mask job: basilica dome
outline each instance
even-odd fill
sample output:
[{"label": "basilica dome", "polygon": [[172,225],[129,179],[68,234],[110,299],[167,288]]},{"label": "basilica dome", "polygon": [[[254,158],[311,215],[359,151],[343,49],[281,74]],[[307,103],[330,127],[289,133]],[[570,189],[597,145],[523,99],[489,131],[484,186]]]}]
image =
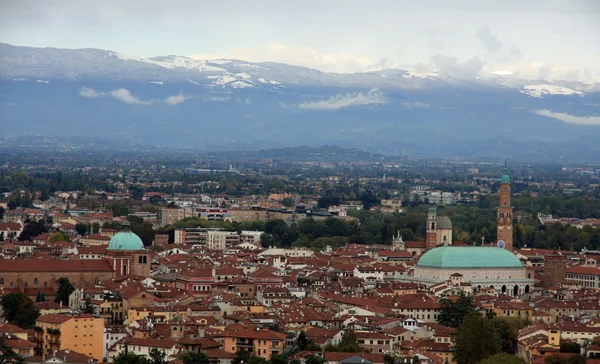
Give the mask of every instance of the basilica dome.
[{"label": "basilica dome", "polygon": [[514,254],[507,250],[496,247],[472,246],[474,247],[454,246],[443,246],[428,251],[418,260],[417,267],[446,268],[522,268],[523,266],[520,260]]},{"label": "basilica dome", "polygon": [[108,250],[131,251],[144,250],[144,246],[142,240],[136,234],[131,231],[130,224],[126,219],[122,224],[122,230],[114,235],[111,239],[109,243]]}]

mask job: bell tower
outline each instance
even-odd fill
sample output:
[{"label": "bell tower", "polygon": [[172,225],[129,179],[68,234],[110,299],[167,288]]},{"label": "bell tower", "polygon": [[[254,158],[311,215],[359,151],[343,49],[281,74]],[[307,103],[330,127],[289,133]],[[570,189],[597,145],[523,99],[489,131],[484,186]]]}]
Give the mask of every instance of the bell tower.
[{"label": "bell tower", "polygon": [[431,207],[428,211],[427,219],[426,234],[426,242],[425,247],[426,251],[436,248],[437,244],[437,233],[436,218],[437,212],[435,207]]},{"label": "bell tower", "polygon": [[497,212],[497,242],[498,246],[507,250],[512,251],[513,249],[513,209],[511,205],[511,199],[510,178],[509,178],[507,165],[505,160],[505,165],[503,170],[503,174],[501,178],[501,182],[499,194],[500,203]]}]

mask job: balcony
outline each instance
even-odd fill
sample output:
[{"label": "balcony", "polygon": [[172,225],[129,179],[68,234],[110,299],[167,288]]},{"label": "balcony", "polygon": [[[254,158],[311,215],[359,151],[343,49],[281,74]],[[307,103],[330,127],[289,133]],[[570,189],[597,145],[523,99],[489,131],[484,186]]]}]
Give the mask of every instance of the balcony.
[{"label": "balcony", "polygon": [[254,347],[253,342],[249,341],[251,342],[241,341],[237,341],[236,344],[237,347],[240,348],[252,348]]}]

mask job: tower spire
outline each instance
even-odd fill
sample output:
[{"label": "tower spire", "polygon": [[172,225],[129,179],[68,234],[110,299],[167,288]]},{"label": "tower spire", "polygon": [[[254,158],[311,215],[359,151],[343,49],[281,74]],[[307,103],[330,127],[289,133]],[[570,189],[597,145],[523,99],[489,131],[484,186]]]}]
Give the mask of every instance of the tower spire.
[{"label": "tower spire", "polygon": [[508,174],[507,159],[505,159],[499,194],[500,196],[500,203],[497,212],[497,242],[498,246],[512,251],[513,247],[513,225],[512,221],[513,215],[513,209],[511,205],[511,197],[510,178]]}]

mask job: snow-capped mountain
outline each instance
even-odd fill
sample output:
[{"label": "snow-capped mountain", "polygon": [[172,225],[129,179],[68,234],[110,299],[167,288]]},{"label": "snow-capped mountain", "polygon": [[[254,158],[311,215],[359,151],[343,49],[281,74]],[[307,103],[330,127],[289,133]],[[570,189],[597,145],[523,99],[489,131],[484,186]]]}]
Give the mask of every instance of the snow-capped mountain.
[{"label": "snow-capped mountain", "polygon": [[265,146],[337,144],[379,152],[427,154],[455,156],[509,156],[522,159],[543,157],[554,160],[559,157],[599,160],[600,118],[600,85],[592,83],[520,80],[504,74],[472,79],[458,79],[433,72],[410,69],[395,69],[349,74],[327,73],[308,68],[277,63],[256,63],[233,59],[198,59],[174,55],[146,58],[97,49],[65,49],[20,47],[0,43],[0,137],[28,134],[85,135],[92,129],[96,135],[131,140],[137,143],[205,147],[218,145],[243,149],[244,143],[261,141]]},{"label": "snow-capped mountain", "polygon": [[549,84],[539,84],[535,85],[526,85],[520,88],[520,92],[529,95],[529,96],[539,98],[556,95],[575,95],[583,97],[585,96],[584,92],[565,87]]}]

